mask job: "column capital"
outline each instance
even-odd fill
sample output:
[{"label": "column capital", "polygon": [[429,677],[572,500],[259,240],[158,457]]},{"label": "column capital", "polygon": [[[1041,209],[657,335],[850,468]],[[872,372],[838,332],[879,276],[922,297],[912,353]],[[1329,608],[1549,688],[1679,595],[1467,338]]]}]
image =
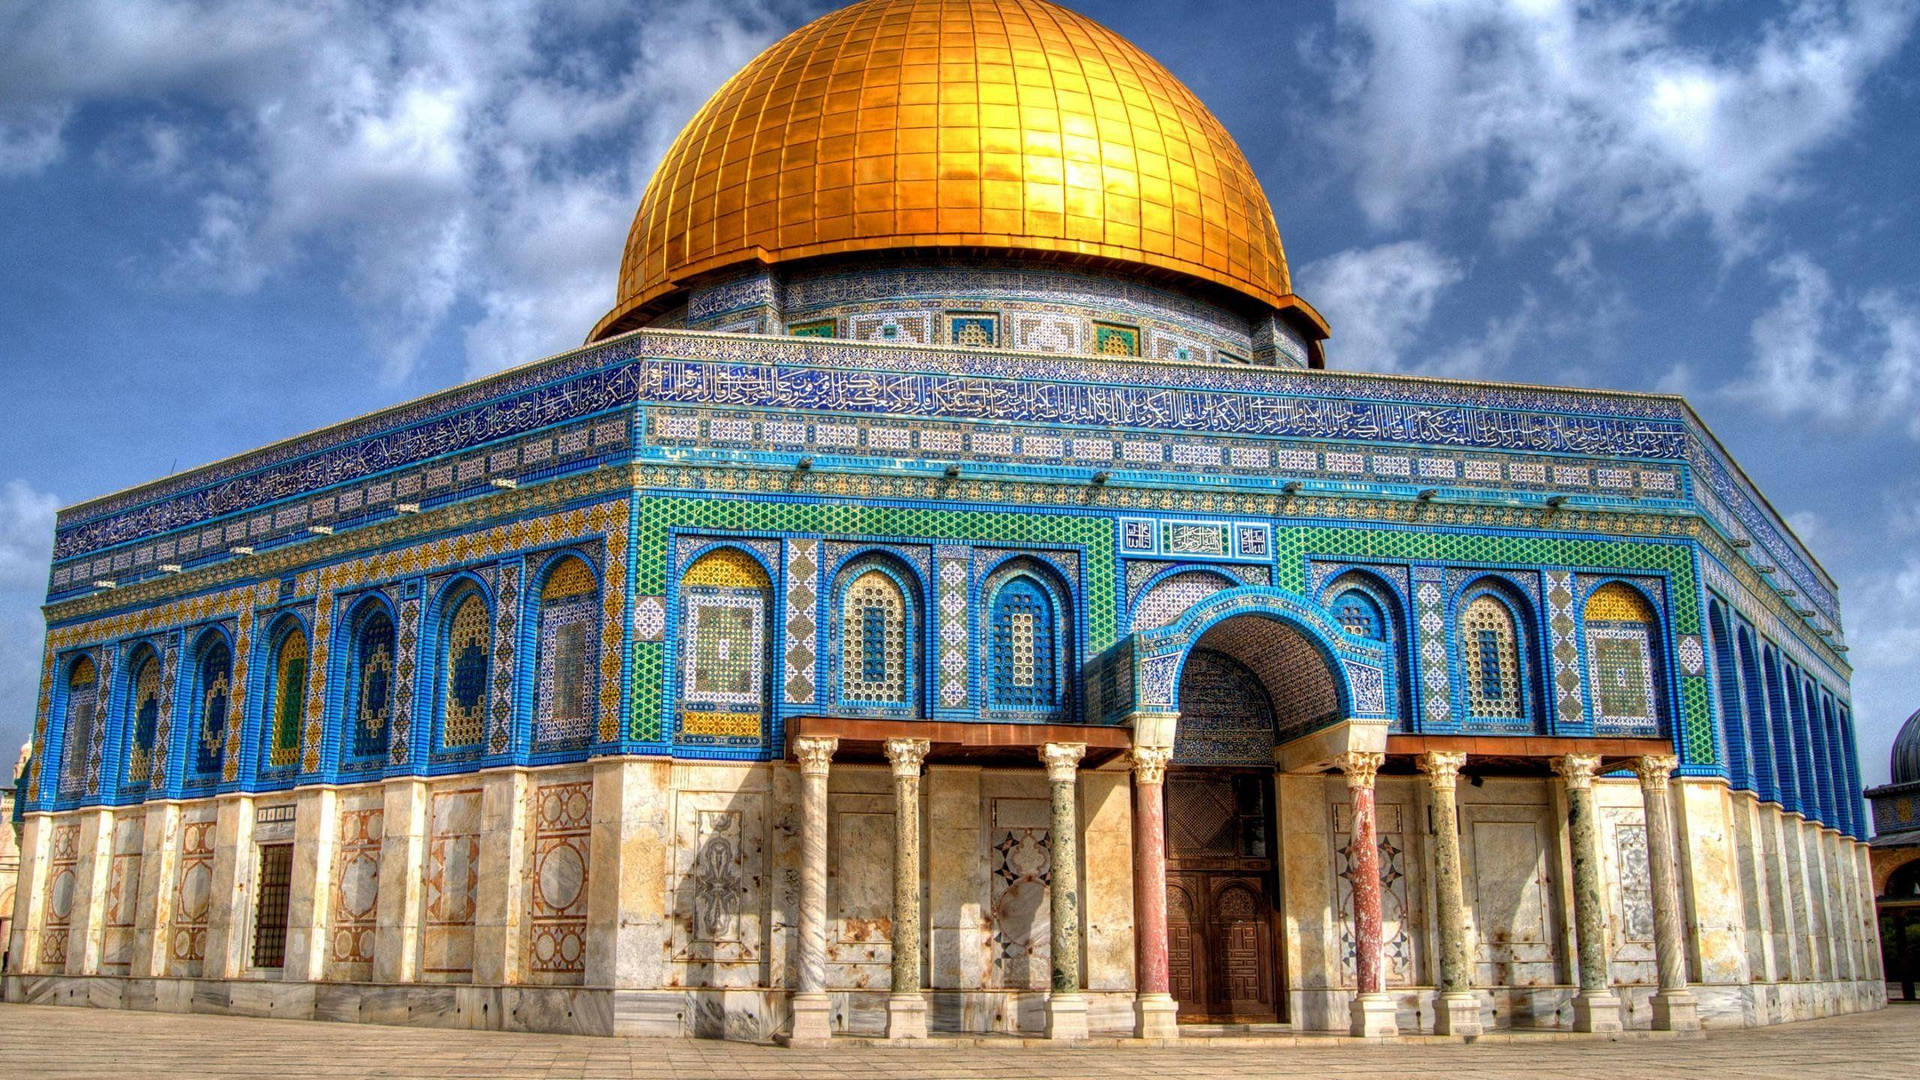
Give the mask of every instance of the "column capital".
[{"label": "column capital", "polygon": [[838,738],[831,736],[810,736],[794,738],[792,746],[793,755],[798,762],[804,775],[827,775],[831,759],[838,746]]},{"label": "column capital", "polygon": [[1421,754],[1416,761],[1419,771],[1427,774],[1432,786],[1450,785],[1456,780],[1468,757],[1465,752],[1428,751]]},{"label": "column capital", "polygon": [[1643,789],[1652,792],[1659,792],[1667,790],[1670,776],[1678,764],[1676,755],[1666,754],[1642,756],[1635,761],[1634,770],[1638,776]]},{"label": "column capital", "polygon": [[1076,779],[1078,765],[1084,756],[1086,749],[1086,743],[1062,743],[1046,743],[1039,749],[1039,756],[1046,768],[1049,780],[1053,782],[1072,781]]},{"label": "column capital", "polygon": [[1370,751],[1348,751],[1334,757],[1334,762],[1345,776],[1349,788],[1360,789],[1371,789],[1374,785],[1378,771],[1384,763],[1385,753]]},{"label": "column capital", "polygon": [[1600,756],[1595,754],[1569,754],[1551,759],[1551,766],[1554,773],[1562,777],[1569,789],[1589,789],[1600,764]]},{"label": "column capital", "polygon": [[924,760],[930,749],[930,740],[914,738],[890,738],[885,741],[884,750],[895,777],[919,777]]},{"label": "column capital", "polygon": [[1131,764],[1136,782],[1142,784],[1155,785],[1163,783],[1166,768],[1173,754],[1173,748],[1169,746],[1135,746],[1130,750]]}]

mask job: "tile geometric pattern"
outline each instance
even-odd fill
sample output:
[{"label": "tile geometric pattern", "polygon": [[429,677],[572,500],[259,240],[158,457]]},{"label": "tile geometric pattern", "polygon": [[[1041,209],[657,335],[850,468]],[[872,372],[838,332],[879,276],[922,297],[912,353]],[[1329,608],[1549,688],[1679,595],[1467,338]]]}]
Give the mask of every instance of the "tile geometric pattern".
[{"label": "tile geometric pattern", "polygon": [[420,604],[419,599],[407,599],[401,605],[394,669],[393,709],[388,736],[388,764],[400,766],[408,763],[411,747],[411,722],[413,710]]},{"label": "tile geometric pattern", "polygon": [[1580,660],[1573,606],[1574,602],[1572,573],[1562,570],[1549,570],[1544,574],[1545,590],[1544,594],[1551,660],[1551,675],[1557,720],[1564,724],[1584,724]]},{"label": "tile geometric pattern", "polygon": [[787,645],[785,663],[787,674],[784,699],[790,704],[811,704],[815,699],[817,681],[816,662],[818,654],[819,541],[797,538],[788,542],[788,556],[786,576]]},{"label": "tile geometric pattern", "polygon": [[1452,703],[1444,598],[1439,579],[1439,569],[1434,567],[1414,567],[1415,629],[1424,721],[1432,728],[1443,729],[1451,721]]},{"label": "tile geometric pattern", "polygon": [[969,700],[969,657],[970,653],[968,609],[969,561],[966,548],[942,546],[935,551],[937,571],[939,702],[943,708],[964,708]]},{"label": "tile geometric pattern", "polygon": [[497,586],[491,695],[491,718],[487,739],[488,753],[499,754],[511,749],[513,726],[513,706],[519,619],[521,566],[516,562],[506,562],[500,567]]}]

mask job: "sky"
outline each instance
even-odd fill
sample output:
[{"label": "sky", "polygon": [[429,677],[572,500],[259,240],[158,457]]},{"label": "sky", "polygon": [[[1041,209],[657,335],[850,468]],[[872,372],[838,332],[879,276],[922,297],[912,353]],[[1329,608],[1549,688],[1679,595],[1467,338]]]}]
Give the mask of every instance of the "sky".
[{"label": "sky", "polygon": [[[1187,83],[1237,137],[1273,202],[1298,290],[1330,320],[1329,367],[1683,393],[1840,584],[1865,780],[1884,783],[1891,736],[1920,694],[1920,0],[1428,0],[1316,3],[1076,0],[1072,5],[1141,45]],[[14,0],[0,7],[0,747],[18,744],[31,727],[43,635],[40,615],[56,508],[577,345],[612,300],[621,247],[648,177],[671,138],[719,83],[777,37],[834,5],[813,0],[412,0]]]}]

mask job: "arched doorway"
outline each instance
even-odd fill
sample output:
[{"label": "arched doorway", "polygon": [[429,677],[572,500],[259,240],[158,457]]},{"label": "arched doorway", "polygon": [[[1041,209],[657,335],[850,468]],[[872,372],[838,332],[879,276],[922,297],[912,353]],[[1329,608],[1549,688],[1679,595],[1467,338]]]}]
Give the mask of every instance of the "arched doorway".
[{"label": "arched doorway", "polygon": [[1180,671],[1173,761],[1166,779],[1169,985],[1184,1023],[1261,1023],[1287,1020],[1284,943],[1280,916],[1282,895],[1274,813],[1274,750],[1283,732],[1307,728],[1338,714],[1339,698],[1328,662],[1300,629],[1267,615],[1243,614],[1220,620],[1195,640]]}]

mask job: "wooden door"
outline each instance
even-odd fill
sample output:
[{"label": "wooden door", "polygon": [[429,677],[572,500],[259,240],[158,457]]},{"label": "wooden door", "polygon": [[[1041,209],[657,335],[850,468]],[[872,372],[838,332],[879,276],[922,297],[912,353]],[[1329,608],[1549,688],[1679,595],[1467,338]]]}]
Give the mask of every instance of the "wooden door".
[{"label": "wooden door", "polygon": [[1269,773],[1216,770],[1172,772],[1167,779],[1169,986],[1185,1022],[1236,1023],[1274,1022],[1281,1014],[1274,932],[1274,866],[1267,842]]}]

